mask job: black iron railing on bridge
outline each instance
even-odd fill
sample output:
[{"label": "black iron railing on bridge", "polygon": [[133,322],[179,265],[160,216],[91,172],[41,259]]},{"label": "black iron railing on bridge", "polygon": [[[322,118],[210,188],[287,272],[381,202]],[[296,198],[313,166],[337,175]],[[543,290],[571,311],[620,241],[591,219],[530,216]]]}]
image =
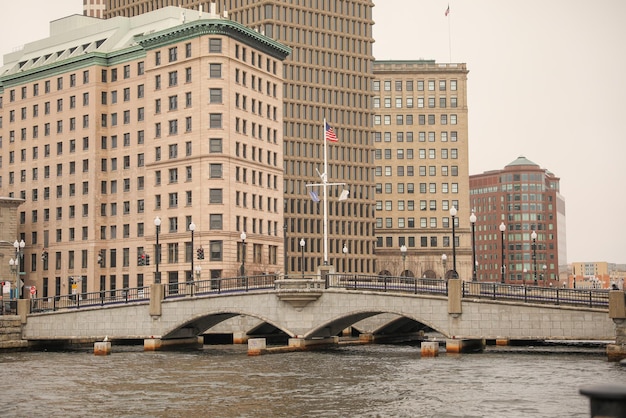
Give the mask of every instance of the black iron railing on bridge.
[{"label": "black iron railing on bridge", "polygon": [[[583,306],[595,308],[608,308],[609,291],[604,289],[575,289],[503,284],[492,282],[471,282],[463,281],[462,286],[462,297],[483,299],[515,301],[555,305],[562,305]],[[326,287],[393,292],[406,292],[418,294],[426,294],[447,295],[447,281],[439,279],[420,278],[389,276],[378,276],[354,274],[329,274]]]},{"label": "black iron railing on bridge", "polygon": [[[149,301],[150,297],[150,286],[130,288],[64,295],[31,299],[30,308],[32,313],[71,308],[75,309],[107,305]],[[260,275],[243,277],[196,280],[188,282],[170,283],[164,283],[164,298],[168,299],[187,296],[195,296],[233,292],[245,292],[255,290],[274,289],[277,275]]]},{"label": "black iron railing on bridge", "polygon": [[[609,291],[601,289],[568,289],[481,282],[462,282],[462,298],[468,298],[559,305],[582,306],[596,308],[608,308]],[[324,288],[338,288],[342,289],[423,294],[447,296],[448,290],[447,281],[438,279],[352,274],[330,274],[325,277]],[[301,279],[300,275],[289,276],[261,275],[241,277],[195,280],[190,282],[164,283],[164,299],[259,290],[276,289],[275,281],[280,278]],[[31,313],[69,309],[74,309],[107,305],[149,301],[150,295],[150,286],[142,287],[73,294],[31,299]],[[306,279],[319,279],[319,276],[306,276]]]}]

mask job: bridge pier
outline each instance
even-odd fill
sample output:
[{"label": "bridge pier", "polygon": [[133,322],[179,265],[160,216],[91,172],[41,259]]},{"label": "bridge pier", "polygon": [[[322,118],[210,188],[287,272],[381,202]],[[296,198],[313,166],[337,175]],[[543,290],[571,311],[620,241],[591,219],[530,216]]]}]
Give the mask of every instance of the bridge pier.
[{"label": "bridge pier", "polygon": [[203,338],[204,337],[200,336],[186,338],[172,339],[150,338],[144,340],[144,351],[160,351],[164,349],[171,348],[201,348],[203,344]]},{"label": "bridge pier", "polygon": [[100,356],[104,355],[105,356],[111,354],[111,342],[109,341],[104,341],[100,342],[96,342],[94,345],[94,355]]},{"label": "bridge pier", "polygon": [[339,343],[339,337],[337,336],[330,337],[314,339],[294,338],[290,338],[288,342],[288,346],[292,348],[303,349],[303,350],[311,348],[321,348],[319,347],[338,345]]},{"label": "bridge pier", "polygon": [[439,342],[426,341],[422,342],[420,347],[421,357],[437,357],[439,354]]},{"label": "bridge pier", "polygon": [[233,333],[233,344],[245,344],[249,342],[249,337],[245,331],[236,331],[234,332]]},{"label": "bridge pier", "polygon": [[446,339],[446,353],[464,353],[479,352],[483,351],[486,344],[485,339],[465,339],[462,338],[458,339]]},{"label": "bridge pier", "polygon": [[619,361],[626,358],[626,293],[622,290],[613,290],[609,292],[609,316],[615,324],[615,336],[616,334],[615,344],[611,344],[607,345],[607,353],[608,361]]}]

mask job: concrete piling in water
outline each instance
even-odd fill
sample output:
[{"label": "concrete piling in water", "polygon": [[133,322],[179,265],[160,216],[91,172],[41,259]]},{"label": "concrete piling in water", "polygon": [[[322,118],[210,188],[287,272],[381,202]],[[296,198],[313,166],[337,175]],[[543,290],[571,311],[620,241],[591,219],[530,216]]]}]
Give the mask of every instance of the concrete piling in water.
[{"label": "concrete piling in water", "polygon": [[111,353],[111,342],[109,341],[104,341],[100,342],[96,342],[94,345],[94,355],[100,356],[104,356],[112,354]]},{"label": "concrete piling in water", "polygon": [[424,357],[437,357],[439,353],[439,343],[437,342],[422,342],[421,345],[421,356]]},{"label": "concrete piling in water", "polygon": [[248,339],[248,350],[247,352],[248,356],[257,356],[262,354],[262,352],[266,350],[266,339],[264,338],[250,338],[252,339]]},{"label": "concrete piling in water", "polygon": [[162,340],[159,338],[147,338],[149,339],[144,339],[144,351],[157,351],[161,350],[162,346]]},{"label": "concrete piling in water", "polygon": [[495,339],[496,346],[509,346],[510,344],[510,338],[500,337]]}]

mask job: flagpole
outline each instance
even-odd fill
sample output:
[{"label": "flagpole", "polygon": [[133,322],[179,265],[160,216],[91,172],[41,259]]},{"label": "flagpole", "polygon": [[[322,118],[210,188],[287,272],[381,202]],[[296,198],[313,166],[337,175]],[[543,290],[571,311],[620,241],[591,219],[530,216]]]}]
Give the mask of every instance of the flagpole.
[{"label": "flagpole", "polygon": [[[323,192],[322,196],[323,202],[323,263],[324,267],[328,265],[328,193],[327,191],[328,187],[337,186],[345,186],[346,183],[328,183],[328,167],[327,142],[329,141],[328,136],[326,119],[324,118],[323,134],[324,148],[324,172],[320,173],[316,168],[316,170],[321,180],[321,183],[306,184],[305,186],[311,189],[310,193],[313,200],[319,202],[319,199],[312,189],[314,187],[323,187]],[[348,190],[344,190],[339,199],[341,201],[347,199],[349,192]]]},{"label": "flagpole", "polygon": [[324,172],[322,177],[323,191],[323,246],[324,258],[323,264],[328,266],[328,211],[327,188],[328,169],[327,148],[326,127],[326,119],[324,118],[323,130],[324,152]]},{"label": "flagpole", "polygon": [[449,16],[450,14],[450,8],[448,4],[448,7],[446,16],[448,20],[448,26],[449,46],[449,61],[450,65],[452,63],[451,54],[451,17]]}]

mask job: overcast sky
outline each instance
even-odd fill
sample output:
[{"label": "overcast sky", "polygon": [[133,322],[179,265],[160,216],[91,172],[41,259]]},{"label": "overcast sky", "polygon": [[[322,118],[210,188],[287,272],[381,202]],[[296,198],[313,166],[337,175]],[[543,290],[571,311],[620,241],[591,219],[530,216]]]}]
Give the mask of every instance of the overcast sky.
[{"label": "overcast sky", "polygon": [[[623,125],[626,95],[626,1],[622,0],[375,0],[374,54],[378,60],[434,59],[438,62],[464,62],[469,70],[468,87],[470,174],[502,168],[522,155],[561,178],[561,192],[566,202],[568,262],[599,261],[626,263],[626,192],[626,140]],[[48,36],[49,21],[75,13],[82,13],[82,0],[0,0],[0,53],[4,54],[25,43]],[[450,15],[444,15],[449,4]]]}]

